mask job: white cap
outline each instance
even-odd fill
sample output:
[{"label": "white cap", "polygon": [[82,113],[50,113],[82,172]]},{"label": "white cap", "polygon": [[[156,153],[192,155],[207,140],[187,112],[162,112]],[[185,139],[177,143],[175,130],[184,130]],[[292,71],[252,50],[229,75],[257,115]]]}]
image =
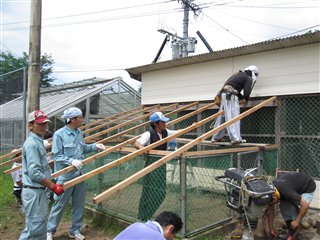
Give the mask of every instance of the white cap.
[{"label": "white cap", "polygon": [[63,114],[62,117],[63,118],[66,120],[67,124],[70,122],[70,119],[78,116],[82,115],[82,111],[79,108],[73,107],[66,109]]}]

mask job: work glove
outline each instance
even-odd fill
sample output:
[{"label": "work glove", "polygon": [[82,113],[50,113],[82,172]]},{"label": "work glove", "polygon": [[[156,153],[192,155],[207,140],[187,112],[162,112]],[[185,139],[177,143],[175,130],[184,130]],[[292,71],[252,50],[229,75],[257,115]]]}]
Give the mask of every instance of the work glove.
[{"label": "work glove", "polygon": [[82,161],[75,159],[74,159],[71,164],[77,168],[77,169],[81,169],[83,165]]},{"label": "work glove", "polygon": [[243,99],[239,101],[239,104],[242,105],[246,104],[246,101],[247,100]]},{"label": "work glove", "polygon": [[57,195],[61,195],[64,191],[63,186],[60,184],[54,184],[54,185],[52,189],[53,192]]},{"label": "work glove", "polygon": [[220,106],[221,102],[221,99],[220,95],[216,95],[214,99],[215,104],[218,106]]},{"label": "work glove", "polygon": [[97,149],[101,150],[105,150],[105,146],[103,144],[99,143],[97,143],[96,146]]}]

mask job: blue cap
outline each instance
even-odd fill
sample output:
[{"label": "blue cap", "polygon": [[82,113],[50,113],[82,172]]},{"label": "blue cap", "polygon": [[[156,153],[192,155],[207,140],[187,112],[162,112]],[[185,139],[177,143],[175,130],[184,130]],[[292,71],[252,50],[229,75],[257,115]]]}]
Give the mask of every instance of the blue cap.
[{"label": "blue cap", "polygon": [[155,112],[149,117],[151,118],[149,118],[151,122],[157,122],[159,121],[168,122],[170,119],[164,116],[162,112]]}]

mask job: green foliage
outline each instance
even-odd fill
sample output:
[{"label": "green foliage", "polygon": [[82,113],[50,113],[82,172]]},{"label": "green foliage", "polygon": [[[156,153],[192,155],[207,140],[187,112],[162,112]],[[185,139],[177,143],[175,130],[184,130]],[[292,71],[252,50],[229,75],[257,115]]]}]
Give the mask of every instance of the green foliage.
[{"label": "green foliage", "polygon": [[[23,70],[17,71],[7,75],[0,77],[0,104],[2,104],[16,98],[23,90]],[[29,57],[27,53],[23,52],[22,57],[17,57],[8,52],[0,52],[0,64],[1,66],[0,71],[0,75],[1,75],[23,68],[27,68],[29,64]],[[45,53],[41,56],[40,61],[40,76],[41,74],[40,83],[40,87],[49,87],[54,80],[50,75],[52,74],[52,65],[55,63],[51,55]]]}]

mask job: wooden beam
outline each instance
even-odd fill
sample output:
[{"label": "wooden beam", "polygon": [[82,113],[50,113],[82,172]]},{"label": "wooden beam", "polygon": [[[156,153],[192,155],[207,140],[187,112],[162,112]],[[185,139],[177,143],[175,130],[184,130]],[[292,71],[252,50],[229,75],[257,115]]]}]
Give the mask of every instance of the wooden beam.
[{"label": "wooden beam", "polygon": [[[104,119],[96,121],[92,123],[89,123],[80,127],[81,130],[93,125],[95,124],[93,123],[104,121],[107,119],[112,118],[123,114],[126,112],[121,112],[121,113],[116,114],[108,117]],[[22,152],[22,148],[18,148],[16,152],[12,153],[11,152],[4,155],[0,156],[0,160],[4,159],[8,157],[11,157]],[[0,163],[0,166],[4,166],[9,164],[13,162],[9,161],[5,161],[7,162]],[[153,107],[160,106],[158,105],[154,105],[150,107],[148,107],[142,110],[143,111],[148,110],[146,109],[151,109]],[[49,142],[49,145],[45,148],[47,149],[51,148],[51,144]],[[144,106],[141,106],[134,109],[138,109]],[[128,112],[134,110],[130,109],[132,110],[126,111]],[[52,138],[48,139],[46,140],[52,140],[50,139]]]},{"label": "wooden beam", "polygon": [[[147,121],[147,122],[139,124],[139,125],[132,127],[119,133],[115,134],[111,136],[98,141],[98,143],[104,143],[108,142],[112,139],[117,138],[126,134],[127,133],[139,128],[147,125],[150,124],[150,121]],[[198,104],[198,102],[193,102],[190,104],[186,105],[171,112],[166,114],[168,116],[172,115],[179,112],[190,108]],[[170,126],[169,122],[167,125]],[[131,136],[131,138],[133,137],[135,136]]]},{"label": "wooden beam", "polygon": [[[136,111],[144,107],[145,106],[140,106],[135,108],[134,108],[127,111],[121,112],[107,117],[99,120],[97,120],[93,122],[92,122],[80,127],[79,129],[82,130],[86,129],[93,126],[109,120],[125,114],[127,114],[131,112]],[[138,112],[140,112],[139,110]]]},{"label": "wooden beam", "polygon": [[[140,110],[142,111],[132,113],[128,115],[126,115],[116,119],[117,121],[127,119],[127,118],[141,113],[141,112],[148,111],[152,110],[154,108],[158,108],[161,106],[159,105],[155,105],[150,107]],[[100,129],[104,127],[106,127],[114,123],[114,121],[110,121],[112,122],[107,122],[99,125],[95,127],[90,128],[84,131],[83,130],[83,134],[86,134],[93,131]]]},{"label": "wooden beam", "polygon": [[[198,127],[199,127],[208,122],[211,121],[220,115],[224,113],[224,111],[221,111],[211,116],[196,123],[195,123],[188,127],[180,130],[178,131],[174,134],[160,140],[147,146],[142,149],[140,149],[133,153],[127,155],[118,159],[117,160],[102,166],[78,177],[73,179],[69,181],[64,183],[64,189],[66,189],[76,184],[92,177],[109,169],[119,165],[123,163],[152,149],[156,147],[174,139],[179,136],[184,134]],[[125,142],[131,141],[132,143],[132,140],[128,140]],[[83,161],[86,161],[90,158],[87,158],[87,159]],[[102,152],[102,153],[106,152],[106,150]],[[98,153],[94,156],[99,155]],[[184,118],[184,116],[179,118]],[[101,157],[102,155],[100,152],[101,156],[98,157]]]},{"label": "wooden beam", "polygon": [[[133,138],[123,142],[103,151],[92,156],[82,161],[83,164],[86,164],[96,160],[97,159],[106,155],[117,150],[126,146],[126,145],[134,143],[136,139],[137,139],[141,136],[137,136]],[[56,172],[50,176],[54,178],[63,174],[71,171],[74,170],[74,166],[69,166]],[[167,126],[169,126],[175,123],[182,121],[186,118],[186,115],[190,117],[196,114],[196,110],[195,112],[192,112],[167,123]],[[206,106],[199,109],[197,111],[202,109],[204,111],[208,107]],[[207,105],[211,105],[213,104],[209,104]],[[146,151],[147,152],[149,149],[146,150]],[[162,143],[158,144],[161,145]],[[214,119],[214,118],[215,117],[211,118]],[[159,143],[159,142],[160,141],[156,142]]]},{"label": "wooden beam", "polygon": [[[121,191],[126,187],[164,164],[169,161],[173,158],[183,153],[189,149],[196,145],[200,142],[210,137],[214,134],[249,115],[277,99],[276,97],[272,97],[267,100],[248,110],[242,113],[236,117],[226,122],[202,135],[173,152],[157,161],[119,183],[93,198],[93,202],[96,204],[100,203],[104,200],[112,196],[112,195]],[[67,184],[73,181],[73,185],[79,182],[80,177],[72,180],[66,183]],[[150,146],[153,144],[149,145]]]},{"label": "wooden beam", "polygon": [[[117,125],[107,129],[91,135],[85,138],[86,140],[95,138],[96,137],[103,135],[110,132],[118,129],[131,123],[138,121],[142,119],[144,119],[148,117],[153,113],[151,112],[149,113],[148,113],[133,119]],[[169,108],[171,108],[178,105],[178,103],[175,103],[168,106],[165,106],[158,109],[160,111],[164,111]]]},{"label": "wooden beam", "polygon": [[[149,121],[144,123],[143,123],[139,125],[124,131],[120,133],[114,135],[105,139],[103,139],[97,142],[102,143],[106,142],[109,140],[114,138],[115,135],[117,137],[127,132],[137,128],[140,127],[144,126],[150,123]],[[175,110],[168,113],[169,116],[176,113],[187,109],[197,104],[198,104],[198,102],[194,102],[190,104],[189,104]],[[21,158],[21,156],[11,160],[7,161],[6,164],[6,165],[13,162],[13,161],[20,160]],[[5,174],[8,174],[14,171],[11,169],[4,171]],[[16,166],[18,167],[14,168],[15,171],[23,167],[21,166]],[[171,124],[171,122],[170,122],[166,125],[170,126]],[[48,153],[48,158],[51,154],[52,153]],[[183,119],[179,120],[182,121]],[[87,142],[86,138],[85,139]],[[73,168],[70,170],[71,171]]]},{"label": "wooden beam", "polygon": [[222,149],[209,150],[199,151],[186,152],[181,155],[184,156],[188,157],[195,156],[200,156],[198,157],[205,156],[210,156],[226,154],[244,152],[254,151],[265,150],[270,150],[279,148],[276,146],[278,145],[271,144],[264,147],[257,146],[247,147],[236,148]]},{"label": "wooden beam", "polygon": [[[217,145],[224,146],[260,146],[262,147],[270,145],[271,144],[254,143],[241,143],[233,144],[230,142],[213,142],[205,140],[206,141],[202,141],[198,144],[209,146]],[[178,142],[187,143],[193,140],[191,139],[179,138],[176,139]]]}]

